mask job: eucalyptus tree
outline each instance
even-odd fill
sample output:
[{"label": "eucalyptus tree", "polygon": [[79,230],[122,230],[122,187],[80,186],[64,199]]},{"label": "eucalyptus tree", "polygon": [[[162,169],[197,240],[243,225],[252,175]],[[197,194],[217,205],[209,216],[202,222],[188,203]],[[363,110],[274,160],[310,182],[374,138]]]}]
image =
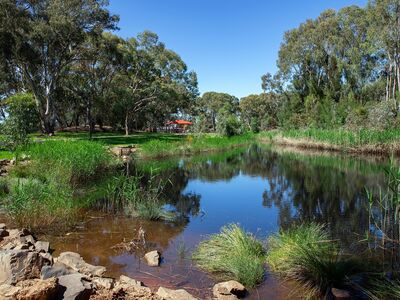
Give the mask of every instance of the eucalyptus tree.
[{"label": "eucalyptus tree", "polygon": [[208,124],[215,133],[219,113],[224,109],[224,113],[237,114],[239,110],[239,99],[232,95],[226,93],[212,92],[205,92],[201,97],[198,102],[198,114],[202,115],[208,120]]},{"label": "eucalyptus tree", "polygon": [[106,7],[108,2],[104,0],[71,0],[67,1],[59,0],[1,0],[0,5],[0,37],[6,37],[9,50],[5,51],[4,46],[0,48],[1,56],[7,56],[7,64],[12,68],[15,75],[22,82],[23,88],[30,91],[34,94],[41,120],[43,132],[53,133],[56,122],[56,112],[59,99],[56,98],[56,93],[61,81],[70,67],[80,56],[85,49],[84,45],[88,36],[101,35],[104,30],[112,30],[116,28],[117,17],[110,14]]},{"label": "eucalyptus tree", "polygon": [[[86,122],[89,126],[89,133],[92,137],[96,122],[102,124],[102,120],[108,117],[105,115],[109,113],[107,109],[111,104],[107,97],[112,93],[115,86],[114,79],[121,70],[122,59],[123,55],[120,49],[124,42],[122,39],[108,32],[104,32],[101,36],[88,36],[87,40],[82,46],[82,50],[78,58],[70,67],[67,72],[63,82],[63,88],[70,92],[73,99],[77,99],[81,107],[74,113],[79,114],[80,108],[84,108],[86,116]],[[68,101],[70,97],[63,97]]]},{"label": "eucalyptus tree", "polygon": [[383,70],[386,76],[386,93],[385,98],[388,100],[397,98],[400,91],[400,2],[397,0],[370,0],[368,6],[369,20],[371,25],[369,28],[369,38],[376,43],[376,47],[379,54],[383,55]]},{"label": "eucalyptus tree", "polygon": [[[123,48],[124,61],[123,69],[115,79],[117,82],[117,92],[119,96],[116,104],[123,113],[125,133],[129,135],[131,124],[134,122],[145,126],[146,121],[150,127],[163,122],[166,117],[173,113],[177,113],[189,108],[198,94],[197,89],[197,75],[193,72],[189,72],[186,65],[176,53],[166,48],[155,33],[145,31],[136,38],[129,39],[124,43]],[[141,120],[137,120],[139,115]]]}]

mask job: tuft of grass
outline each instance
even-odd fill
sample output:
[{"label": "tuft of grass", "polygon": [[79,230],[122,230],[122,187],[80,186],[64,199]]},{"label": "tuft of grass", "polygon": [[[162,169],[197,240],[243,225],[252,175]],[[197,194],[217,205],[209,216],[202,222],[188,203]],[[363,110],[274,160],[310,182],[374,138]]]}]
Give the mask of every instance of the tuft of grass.
[{"label": "tuft of grass", "polygon": [[201,242],[198,246],[193,255],[193,260],[199,268],[211,273],[224,280],[236,280],[250,288],[255,286],[261,283],[264,277],[264,271],[265,250],[260,242],[253,236],[247,233],[235,223],[222,228],[220,234],[211,235],[208,240]]},{"label": "tuft of grass", "polygon": [[327,295],[332,287],[341,288],[345,288],[350,282],[352,276],[360,273],[361,269],[358,263],[341,255],[335,242],[329,240],[329,235],[323,226],[315,224],[301,225],[293,229],[287,231],[283,231],[268,238],[268,248],[267,261],[272,271],[282,278],[293,281],[305,292],[305,298],[312,299]]},{"label": "tuft of grass", "polygon": [[371,281],[369,289],[365,291],[369,298],[373,300],[385,300],[400,299],[400,281],[398,280],[390,280],[387,278],[379,278]]}]

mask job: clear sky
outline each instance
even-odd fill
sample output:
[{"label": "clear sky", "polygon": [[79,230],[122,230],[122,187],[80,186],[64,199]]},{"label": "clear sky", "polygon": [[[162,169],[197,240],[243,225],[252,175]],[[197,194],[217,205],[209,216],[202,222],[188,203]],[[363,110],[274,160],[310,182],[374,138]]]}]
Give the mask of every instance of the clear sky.
[{"label": "clear sky", "polygon": [[161,41],[165,43],[167,47],[178,53],[187,64],[188,68],[197,72],[200,92],[212,91],[225,92],[241,97],[253,93],[261,93],[261,82],[260,77],[267,72],[275,73],[278,51],[284,32],[297,26],[307,19],[317,17],[324,9],[331,8],[338,9],[344,6],[353,5],[365,6],[368,0],[206,0],[110,0],[109,8],[111,12],[120,16],[120,30],[117,34],[125,38],[135,36],[143,30],[151,30],[158,34]]}]

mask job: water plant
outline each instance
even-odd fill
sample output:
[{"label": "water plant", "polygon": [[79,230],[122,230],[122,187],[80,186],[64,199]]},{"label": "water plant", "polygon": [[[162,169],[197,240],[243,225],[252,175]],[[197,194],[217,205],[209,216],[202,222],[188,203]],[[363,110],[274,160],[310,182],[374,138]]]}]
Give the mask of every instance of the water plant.
[{"label": "water plant", "polygon": [[36,179],[30,178],[26,179],[16,179],[10,180],[8,187],[9,190],[5,197],[4,204],[7,213],[13,221],[22,227],[34,228],[37,230],[45,229],[50,230],[53,225],[57,224],[57,226],[67,225],[74,217],[78,213],[78,208],[72,200],[72,190],[67,187],[62,187],[51,182],[42,182]]},{"label": "water plant", "polygon": [[360,273],[362,268],[356,261],[341,254],[335,242],[329,239],[329,234],[323,226],[311,223],[313,224],[303,225],[284,231],[272,236],[268,240],[268,248],[267,261],[272,271],[282,278],[293,281],[297,284],[298,288],[303,290],[306,298],[311,299],[327,295],[332,287],[341,288],[345,288],[351,281],[352,276]]},{"label": "water plant", "polygon": [[48,141],[40,143],[36,143],[29,147],[28,152],[33,162],[31,167],[32,175],[49,180],[56,178],[64,182],[73,183],[78,183],[82,184],[95,177],[100,176],[116,162],[107,150],[101,143],[81,140],[71,141],[65,141],[59,140],[57,141]]},{"label": "water plant", "polygon": [[264,275],[264,263],[266,252],[261,243],[252,235],[245,232],[242,228],[235,224],[231,224],[223,227],[220,233],[212,235],[206,240],[201,242],[193,254],[193,260],[199,268],[211,273],[220,279],[227,280],[236,280],[248,287],[253,287],[262,282]]}]

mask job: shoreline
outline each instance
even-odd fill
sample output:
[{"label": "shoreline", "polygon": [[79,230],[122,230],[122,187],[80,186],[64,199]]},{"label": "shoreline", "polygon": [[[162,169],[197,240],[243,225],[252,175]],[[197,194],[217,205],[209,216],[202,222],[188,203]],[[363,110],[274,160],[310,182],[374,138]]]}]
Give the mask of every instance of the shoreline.
[{"label": "shoreline", "polygon": [[270,144],[282,146],[286,146],[306,150],[311,150],[324,151],[334,153],[338,153],[358,155],[367,155],[385,157],[395,156],[396,157],[400,157],[400,145],[391,143],[385,144],[369,144],[362,146],[351,147],[334,144],[326,142],[322,142],[307,138],[294,138],[284,137],[280,135],[269,137],[259,137],[258,141],[265,144]]}]

